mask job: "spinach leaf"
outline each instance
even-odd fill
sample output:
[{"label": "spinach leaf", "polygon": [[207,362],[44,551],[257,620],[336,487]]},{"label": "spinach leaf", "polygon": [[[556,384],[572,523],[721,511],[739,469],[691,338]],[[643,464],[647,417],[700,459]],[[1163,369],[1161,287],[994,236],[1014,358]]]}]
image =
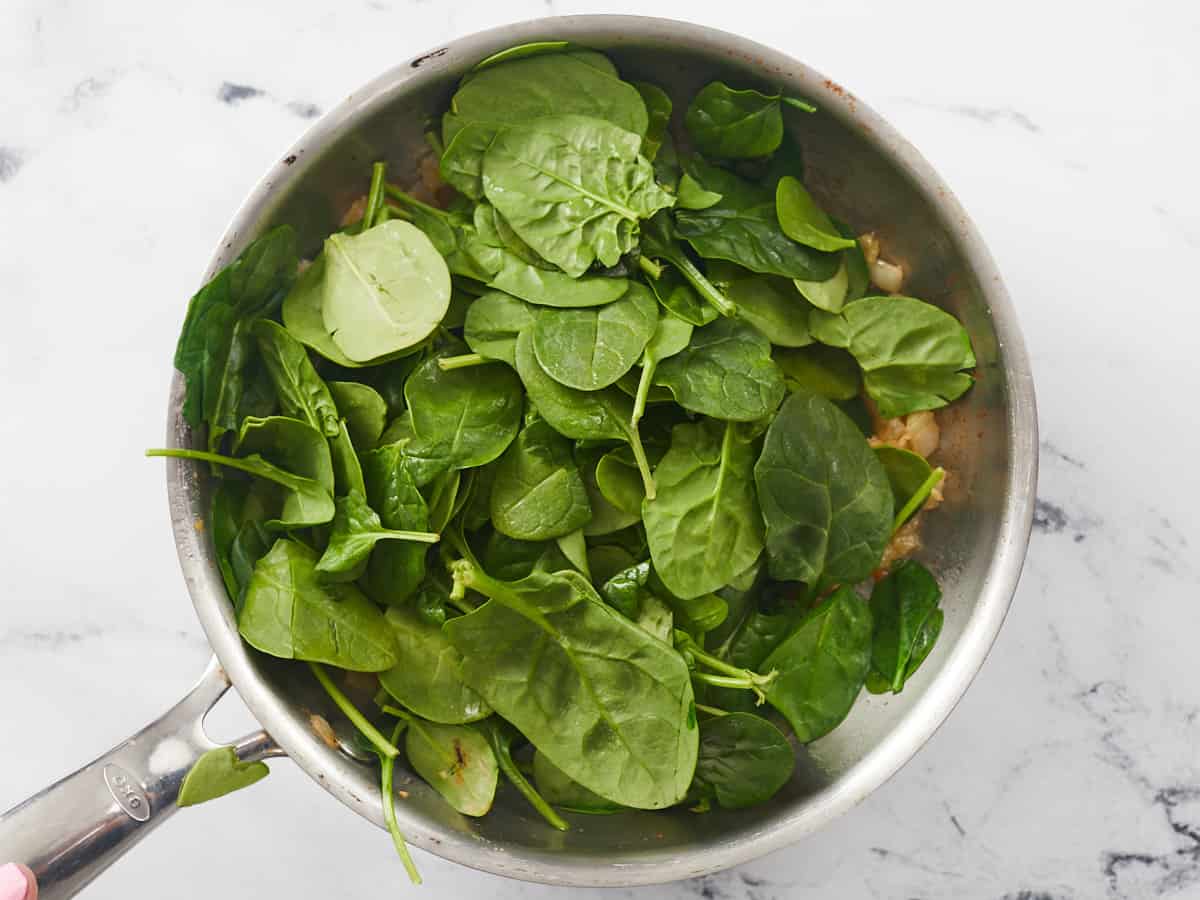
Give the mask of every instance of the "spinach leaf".
[{"label": "spinach leaf", "polygon": [[175,352],[174,365],[185,377],[187,388],[182,412],[189,424],[196,426],[211,419],[216,409],[221,383],[225,376],[233,331],[238,321],[269,314],[289,288],[297,267],[295,231],[289,226],[279,226],[251,243],[234,262],[221,271],[191,298]]},{"label": "spinach leaf", "polygon": [[834,251],[856,246],[856,242],[850,238],[843,237],[826,213],[818,206],[799,179],[792,176],[785,176],[779,180],[776,189],[776,209],[778,221],[784,233],[793,240],[818,250]]},{"label": "spinach leaf", "polygon": [[352,671],[379,672],[395,666],[399,660],[395,640],[380,611],[356,588],[348,584],[323,584],[316,571],[317,554],[299,541],[280,538],[255,567],[238,621],[239,631],[245,641],[260,651],[277,657],[327,663]]},{"label": "spinach leaf", "polygon": [[484,156],[482,182],[487,197],[519,236],[539,254],[573,277],[582,276],[595,261],[611,267],[636,245],[636,223],[675,201],[656,184],[650,164],[639,155],[641,136],[600,119],[574,115],[546,117],[528,125],[511,126],[498,134]]},{"label": "spinach leaf", "polygon": [[840,263],[839,255],[818,251],[793,241],[783,232],[777,217],[774,199],[763,190],[723,170],[691,162],[688,171],[703,188],[723,195],[719,202],[702,210],[679,210],[676,215],[675,233],[687,241],[702,258],[730,261],[758,273],[814,281],[824,280],[834,275]]},{"label": "spinach leaf", "polygon": [[778,580],[802,581],[815,586],[822,577],[829,583],[855,583],[867,577],[878,564],[891,533],[893,502],[885,471],[852,421],[831,403],[820,396],[796,392],[789,397],[768,429],[763,450],[754,470],[766,530],[766,548],[771,576]]},{"label": "spinach leaf", "polygon": [[508,723],[493,716],[477,726],[487,739],[496,757],[500,770],[543,818],[550,825],[560,831],[567,831],[569,826],[537,791],[518,767],[512,755],[512,746],[522,735]]},{"label": "spinach leaf", "polygon": [[464,339],[472,351],[486,358],[500,360],[513,366],[516,341],[519,333],[533,324],[535,314],[527,304],[507,294],[497,291],[492,291],[478,297],[468,309],[463,334]]},{"label": "spinach leaf", "polygon": [[685,124],[697,149],[703,153],[722,158],[749,158],[767,156],[779,147],[783,137],[781,99],[810,113],[816,109],[806,102],[774,95],[765,95],[752,89],[736,90],[718,80],[707,85],[693,98],[685,117]]},{"label": "spinach leaf", "polygon": [[214,452],[219,452],[225,434],[236,431],[241,421],[248,416],[267,416],[274,411],[275,401],[274,390],[261,361],[255,354],[250,330],[253,320],[243,319],[234,324],[221,377],[216,381],[215,403],[208,419],[208,447]]},{"label": "spinach leaf", "polygon": [[417,531],[395,530],[383,527],[379,517],[359,492],[353,490],[346,496],[338,499],[328,545],[314,568],[325,581],[353,581],[362,575],[372,550],[380,540],[395,540],[431,544],[439,540],[439,534]]},{"label": "spinach leaf", "polygon": [[299,276],[283,301],[281,311],[283,324],[291,336],[326,359],[347,368],[355,368],[377,364],[383,360],[372,360],[365,362],[356,362],[345,355],[334,341],[326,327],[322,313],[325,284],[326,258],[322,252]]},{"label": "spinach leaf", "polygon": [[808,743],[828,733],[846,717],[863,686],[871,661],[872,619],[870,608],[852,589],[842,586],[814,612],[804,619],[797,629],[766,658],[764,670],[778,672],[778,677],[767,687],[767,699],[788,721],[799,740]]},{"label": "spinach leaf", "polygon": [[[368,503],[378,514],[382,525],[391,530],[427,531],[430,525],[427,506],[410,473],[400,448],[394,445],[380,448],[361,455]],[[375,548],[369,559],[363,590],[376,602],[393,606],[404,602],[420,585],[425,575],[425,559],[427,547],[423,544],[404,541],[386,541]]]},{"label": "spinach leaf", "polygon": [[677,206],[682,209],[697,210],[706,209],[721,201],[722,195],[714,191],[705,190],[689,173],[684,173],[680,179],[677,191]]},{"label": "spinach leaf", "polygon": [[462,481],[462,470],[455,470],[442,473],[428,485],[429,491],[428,504],[430,516],[430,528],[440,532],[446,528],[454,514]]},{"label": "spinach leaf", "polygon": [[655,471],[660,490],[658,497],[643,502],[643,517],[655,571],[672,594],[684,599],[698,597],[721,587],[753,563],[763,549],[763,528],[754,489],[753,474],[756,447],[737,426],[705,420],[693,425],[678,425],[673,431],[671,446]]},{"label": "spinach leaf", "polygon": [[239,529],[229,550],[229,565],[232,571],[236,588],[230,595],[235,611],[239,614],[244,602],[244,598],[254,567],[258,560],[268,552],[271,544],[271,536],[262,523],[255,520],[245,522]]},{"label": "spinach leaf", "polygon": [[252,328],[259,350],[275,388],[281,408],[286,416],[303,420],[327,437],[335,437],[340,431],[338,410],[327,387],[317,374],[304,347],[277,323],[267,320],[258,320]]},{"label": "spinach leaf", "polygon": [[910,451],[885,445],[873,448],[875,453],[886,473],[893,493],[894,506],[897,512],[893,522],[893,530],[897,530],[906,521],[919,510],[944,475],[944,470],[931,467],[924,457]]},{"label": "spinach leaf", "polygon": [[[623,513],[633,517],[635,522],[641,518],[642,503],[645,498],[644,486],[639,476],[636,463],[628,447],[622,447],[604,453],[596,463],[595,476],[597,488],[607,502]],[[657,465],[665,451],[665,446],[654,445],[647,450],[648,460],[652,465]]]},{"label": "spinach leaf", "polygon": [[619,572],[636,564],[637,560],[633,554],[628,548],[615,544],[595,544],[589,547],[588,552],[589,568],[593,576],[593,583],[602,585]]},{"label": "spinach leaf", "polygon": [[834,401],[850,400],[858,396],[861,389],[861,375],[856,361],[846,351],[821,344],[812,344],[803,348],[773,350],[772,357],[783,373],[788,390],[813,393]]},{"label": "spinach leaf", "polygon": [[[518,45],[498,52],[482,60],[474,66],[472,71],[476,72],[498,63],[538,55],[566,50],[570,45],[568,41],[539,41]],[[615,69],[612,74],[616,76]]]},{"label": "spinach leaf", "polygon": [[636,621],[639,615],[642,596],[646,593],[644,589],[650,573],[650,561],[642,561],[613,574],[603,584],[600,593],[605,602],[631,620]]},{"label": "spinach leaf", "polygon": [[924,661],[932,650],[942,630],[944,623],[944,611],[939,607],[931,613],[922,626],[913,644],[901,687],[903,687]]},{"label": "spinach leaf", "polygon": [[[874,632],[871,653],[871,673],[875,682],[894,693],[899,693],[908,677],[915,647],[919,639],[924,643],[923,631],[929,618],[937,608],[942,593],[932,575],[918,562],[905,559],[892,568],[888,575],[876,583],[870,598],[870,607],[874,621]],[[931,642],[921,648],[926,656]]]},{"label": "spinach leaf", "polygon": [[760,276],[741,271],[733,271],[729,280],[720,280],[710,270],[710,277],[720,285],[728,298],[738,306],[738,316],[751,324],[775,345],[787,347],[802,347],[814,343],[807,326],[811,307],[797,293],[792,285],[769,276]]},{"label": "spinach leaf", "polygon": [[765,802],[777,793],[791,778],[795,764],[795,754],[783,733],[763,717],[747,713],[736,712],[706,719],[700,723],[700,742],[694,786],[702,796],[711,796],[724,809],[739,809]]},{"label": "spinach leaf", "polygon": [[409,715],[405,747],[409,761],[416,773],[434,788],[453,809],[465,815],[476,817],[483,816],[491,809],[498,781],[499,767],[486,737],[469,725],[450,725],[424,721]]},{"label": "spinach leaf", "polygon": [[649,289],[635,282],[621,299],[603,306],[580,309],[540,309],[532,326],[533,348],[539,364],[546,373],[564,385],[584,391],[594,391],[614,383],[637,363],[658,325],[658,305]]},{"label": "spinach leaf", "polygon": [[413,225],[401,220],[389,220],[358,235],[334,234],[327,239],[325,248],[326,266],[322,304],[323,321],[335,344],[351,361],[364,362],[413,347],[426,339],[437,327],[448,308],[451,291],[450,273],[443,259],[428,237]]},{"label": "spinach leaf", "polygon": [[555,539],[555,543],[564,558],[574,570],[582,574],[588,582],[592,581],[587,556],[587,544],[582,529],[577,529]]},{"label": "spinach leaf", "polygon": [[464,683],[461,674],[461,656],[445,636],[440,626],[426,621],[410,606],[394,606],[384,615],[396,641],[401,663],[379,674],[380,683],[391,697],[420,717],[443,724],[460,724],[480,720],[491,714],[491,710],[481,696]]},{"label": "spinach leaf", "polygon": [[586,525],[592,514],[583,480],[573,458],[571,444],[542,419],[537,419],[524,427],[499,461],[491,493],[490,506],[492,522],[499,532],[520,540],[543,541],[560,537]]},{"label": "spinach leaf", "polygon": [[482,555],[484,566],[499,579],[506,581],[518,581],[536,571],[557,571],[571,567],[557,544],[550,542],[533,542],[514,539],[494,530],[489,536]]},{"label": "spinach leaf", "polygon": [[477,530],[490,521],[490,497],[499,461],[469,471],[470,480],[465,492],[465,497],[460,512],[460,521],[465,531],[469,532]]},{"label": "spinach leaf", "polygon": [[[453,165],[442,164],[442,176],[470,198],[479,199],[484,192],[478,176],[483,167],[483,155],[497,133],[506,128],[543,117],[567,114],[596,117],[637,135],[646,134],[648,123],[646,107],[636,89],[596,65],[595,54],[556,53],[535,55],[490,66],[465,81],[451,99],[450,109],[443,118],[443,140]],[[467,128],[471,126],[474,134],[459,136]],[[467,139],[463,145],[455,146],[463,136]]]},{"label": "spinach leaf", "polygon": [[337,496],[344,496],[354,490],[365,496],[366,490],[361,465],[347,426],[343,420],[337,436],[329,439],[329,444]]},{"label": "spinach leaf", "polygon": [[632,402],[619,388],[610,387],[595,391],[580,391],[561,384],[549,376],[538,363],[532,345],[532,333],[527,330],[518,337],[515,356],[516,368],[532,402],[551,427],[566,437],[574,439],[615,439],[627,441],[633,450],[649,496],[653,495],[653,483],[638,432],[631,426]]},{"label": "spinach leaf", "polygon": [[[621,479],[622,487],[627,489],[626,476],[634,483],[628,494],[629,502],[623,508],[613,503],[604,492],[599,482],[599,469],[605,455],[602,447],[586,452],[577,451],[576,459],[579,464],[591,511],[591,518],[583,527],[583,534],[589,537],[607,535],[633,525],[641,520],[640,506],[644,493],[644,487],[636,463],[629,453],[629,467],[620,466],[621,472],[614,477]],[[636,494],[636,508],[632,506],[632,499]]]},{"label": "spinach leaf", "polygon": [[430,358],[416,369],[406,382],[405,393],[415,433],[429,449],[448,468],[469,468],[486,464],[500,456],[516,436],[521,416],[522,396],[518,379],[512,371],[503,367],[493,367],[486,378],[481,378],[469,369],[442,371],[436,358]]},{"label": "spinach leaf", "polygon": [[354,447],[362,451],[374,449],[386,425],[388,412],[385,401],[376,390],[369,385],[360,382],[340,381],[330,381],[327,386],[339,413],[344,420]]},{"label": "spinach leaf", "polygon": [[542,257],[519,236],[499,211],[488,202],[480,202],[474,209],[473,219],[479,239],[489,246],[507,251],[529,265],[542,269],[553,270],[553,266]]},{"label": "spinach leaf", "polygon": [[653,593],[646,592],[641,595],[639,612],[635,620],[636,624],[649,634],[669,645],[673,644],[674,621],[673,608]]},{"label": "spinach leaf", "polygon": [[[491,598],[483,607],[446,623],[445,631],[463,656],[463,676],[501,716],[511,722],[569,778],[615,802],[644,809],[664,808],[678,802],[685,794],[695,766],[697,742],[691,683],[686,665],[676,652],[603,604],[588,581],[572,570],[551,574],[536,573],[516,583],[497,582],[463,559],[452,565],[457,583]],[[651,719],[657,723],[653,730],[643,727]]]},{"label": "spinach leaf", "polygon": [[571,812],[587,814],[607,814],[619,812],[622,807],[592,791],[573,780],[553,763],[540,749],[533,757],[533,769],[535,782],[539,791],[549,803]]},{"label": "spinach leaf", "polygon": [[642,98],[648,112],[648,125],[641,144],[642,156],[653,162],[664,142],[668,139],[668,130],[673,107],[670,97],[658,86],[648,82],[633,82],[633,85]]},{"label": "spinach leaf", "polygon": [[261,761],[243,762],[238,759],[235,746],[213,748],[199,757],[184,777],[179,790],[177,806],[182,808],[199,804],[228,794],[251,785],[270,774],[267,765]]},{"label": "spinach leaf", "polygon": [[817,308],[833,313],[840,312],[846,302],[854,298],[850,296],[849,271],[847,263],[844,258],[832,278],[820,281],[808,281],[801,279],[793,279],[793,285],[805,299]]},{"label": "spinach leaf", "polygon": [[783,376],[772,360],[769,339],[749,324],[733,319],[722,319],[696,330],[688,347],[660,364],[654,382],[670,389],[681,406],[693,412],[731,421],[755,421],[770,415],[777,409],[785,393]]},{"label": "spinach leaf", "polygon": [[847,305],[838,316],[814,315],[811,324],[813,336],[822,343],[847,349],[864,369],[864,383],[867,393],[875,402],[882,417],[891,418],[917,411],[942,407],[963,394],[973,383],[972,377],[962,370],[973,368],[976,362],[967,332],[953,316],[928,303],[909,297],[867,297]]},{"label": "spinach leaf", "polygon": [[333,493],[335,481],[329,444],[317,430],[305,421],[283,416],[272,416],[265,418],[248,417],[244,420],[234,446],[235,453],[242,456],[257,454],[281,469],[309,478],[324,486],[329,493]]},{"label": "spinach leaf", "polygon": [[232,565],[231,554],[233,545],[242,523],[242,510],[245,500],[246,484],[222,480],[215,487],[212,493],[209,515],[207,521],[222,578],[231,601],[235,603],[240,593],[240,586]]}]

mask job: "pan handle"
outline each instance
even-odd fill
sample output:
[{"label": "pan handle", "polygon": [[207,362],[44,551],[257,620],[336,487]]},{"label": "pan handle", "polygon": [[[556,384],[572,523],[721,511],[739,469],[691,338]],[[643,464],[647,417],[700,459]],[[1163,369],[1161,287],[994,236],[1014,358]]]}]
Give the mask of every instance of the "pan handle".
[{"label": "pan handle", "polygon": [[[125,742],[0,816],[0,863],[11,861],[26,864],[38,878],[40,900],[61,900],[72,897],[178,809],[177,801],[183,778],[201,755],[217,746],[203,731],[203,718],[230,686],[229,678],[214,657],[195,687],[173,708]],[[269,736],[263,731],[246,736],[234,745],[243,762],[285,755]]]}]

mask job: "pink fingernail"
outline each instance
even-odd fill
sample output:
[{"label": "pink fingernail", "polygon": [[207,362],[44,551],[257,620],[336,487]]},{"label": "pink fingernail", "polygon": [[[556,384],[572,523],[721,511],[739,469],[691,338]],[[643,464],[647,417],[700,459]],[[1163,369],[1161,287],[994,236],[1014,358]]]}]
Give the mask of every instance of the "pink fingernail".
[{"label": "pink fingernail", "polygon": [[0,900],[25,900],[29,886],[26,876],[22,869],[13,862],[0,867]]}]

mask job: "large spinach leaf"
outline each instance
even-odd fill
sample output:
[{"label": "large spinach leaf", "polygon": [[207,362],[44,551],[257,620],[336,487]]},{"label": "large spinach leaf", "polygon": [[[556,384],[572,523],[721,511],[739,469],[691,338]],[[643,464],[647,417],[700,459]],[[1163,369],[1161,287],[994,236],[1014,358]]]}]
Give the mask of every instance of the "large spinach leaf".
[{"label": "large spinach leaf", "polygon": [[696,330],[688,347],[661,363],[655,376],[655,383],[669,388],[680,405],[693,412],[731,421],[755,421],[770,415],[779,405],[785,393],[783,376],[771,358],[770,340],[756,329],[736,319],[721,319]]},{"label": "large spinach leaf", "polygon": [[840,587],[814,612],[809,615],[792,634],[769,655],[763,665],[764,670],[779,672],[767,690],[767,699],[788,721],[799,740],[808,743],[828,733],[846,717],[863,686],[871,661],[872,615],[867,603],[848,587]]},{"label": "large spinach leaf", "polygon": [[335,344],[351,361],[364,362],[404,350],[423,342],[435,329],[448,309],[451,292],[450,274],[444,260],[425,233],[403,220],[389,220],[358,235],[335,234],[327,239],[325,249],[326,267],[322,300],[322,319]]},{"label": "large spinach leaf", "polygon": [[725,292],[727,297],[737,306],[738,316],[754,326],[776,346],[797,348],[814,343],[808,328],[810,307],[789,283],[770,276],[761,276],[738,270],[731,271],[727,279],[713,273],[718,264],[714,263],[709,275]]},{"label": "large spinach leaf", "polygon": [[791,778],[795,764],[795,753],[782,732],[767,720],[753,714],[736,712],[703,720],[700,724],[700,744],[695,776],[694,789],[702,796],[710,796],[724,809],[739,809],[768,801]]},{"label": "large spinach leaf", "polygon": [[566,115],[544,118],[524,126],[509,127],[496,136],[484,156],[482,182],[487,197],[518,235],[539,254],[573,277],[582,276],[595,261],[611,267],[636,245],[636,222],[673,203],[673,198],[657,185],[650,164],[639,155],[641,136],[600,119]]},{"label": "large spinach leaf", "polygon": [[854,583],[867,577],[878,564],[892,531],[893,501],[886,474],[854,423],[840,410],[820,396],[798,392],[791,394],[768,429],[763,451],[755,467],[755,479],[766,528],[766,549],[772,578],[817,584],[822,577],[832,583]]},{"label": "large spinach leaf", "polygon": [[811,324],[813,336],[822,343],[847,349],[864,369],[864,385],[869,396],[875,401],[881,416],[890,418],[917,411],[942,407],[963,394],[973,383],[972,377],[964,371],[976,365],[968,333],[954,317],[938,308],[914,297],[865,297],[845,306],[840,315],[814,315]]},{"label": "large spinach leaf", "polygon": [[658,305],[649,289],[635,282],[619,300],[603,306],[580,309],[539,309],[532,328],[533,348],[538,361],[544,371],[560,383],[579,390],[594,391],[614,383],[639,361],[659,322]]},{"label": "large spinach leaf", "polygon": [[800,390],[817,394],[833,401],[845,401],[858,397],[862,385],[860,369],[854,359],[844,350],[820,344],[811,344],[803,348],[778,348],[772,351],[772,357],[783,372],[786,385],[790,391]]},{"label": "large spinach leaf", "polygon": [[322,584],[315,569],[317,557],[314,551],[295,540],[280,539],[255,567],[238,621],[240,635],[253,647],[276,657],[326,663],[353,671],[379,672],[395,666],[399,660],[395,640],[379,609],[351,584]]},{"label": "large spinach leaf", "polygon": [[573,458],[571,443],[540,417],[524,427],[498,463],[490,501],[491,518],[496,530],[513,538],[529,541],[546,541],[563,536],[587,524],[592,514],[584,482]]},{"label": "large spinach leaf", "polygon": [[475,612],[446,622],[445,631],[463,656],[463,676],[501,716],[514,724],[568,777],[611,801],[638,808],[657,809],[676,804],[684,795],[693,775],[698,741],[690,677],[682,658],[669,647],[603,604],[588,581],[574,571],[532,575],[516,583],[497,582],[463,559],[453,565],[456,581],[491,598]]},{"label": "large spinach leaf", "polygon": [[[443,118],[443,137],[450,166],[443,158],[442,173],[445,179],[474,200],[484,195],[480,178],[484,153],[500,130],[543,117],[570,114],[597,117],[640,136],[648,130],[647,109],[636,89],[596,64],[595,53],[588,58],[571,53],[550,53],[492,65],[465,80],[451,100],[450,109]],[[471,134],[459,134],[470,127]]]},{"label": "large spinach leaf", "polygon": [[705,420],[693,425],[678,425],[673,431],[671,446],[655,471],[660,495],[643,503],[643,516],[655,571],[672,594],[682,598],[697,597],[720,588],[753,563],[763,549],[763,528],[754,489],[753,476],[756,446],[736,425]]}]

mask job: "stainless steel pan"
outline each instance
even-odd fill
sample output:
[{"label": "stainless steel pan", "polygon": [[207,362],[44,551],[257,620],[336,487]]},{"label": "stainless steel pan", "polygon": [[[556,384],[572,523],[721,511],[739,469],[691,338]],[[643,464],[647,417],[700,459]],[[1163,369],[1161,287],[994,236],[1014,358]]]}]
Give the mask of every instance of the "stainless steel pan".
[{"label": "stainless steel pan", "polygon": [[[952,473],[944,506],[927,520],[925,556],[945,586],[946,625],[935,653],[899,697],[862,697],[847,723],[803,751],[795,778],[770,804],[741,812],[698,815],[684,811],[581,818],[565,835],[548,827],[517,798],[504,794],[489,817],[471,821],[453,812],[425,784],[410,778],[398,813],[403,831],[416,846],[475,868],[519,879],[566,885],[634,885],[686,878],[736,865],[798,840],[859,802],[908,761],[951,711],[984,660],[1007,611],[1025,555],[1033,508],[1038,446],[1033,385],[1015,314],[985,244],[957,201],[921,156],[872,110],[833,82],[784,54],[727,33],[670,20],[621,16],[582,16],[539,20],[477,33],[405,62],[348,96],[275,164],[234,217],[208,270],[213,274],[263,229],[283,221],[296,226],[306,249],[315,249],[362,187],[371,161],[385,157],[394,171],[410,170],[425,150],[422,134],[426,118],[443,108],[459,77],[479,59],[508,46],[538,39],[568,39],[609,52],[626,77],[653,79],[682,99],[713,78],[779,90],[815,101],[822,112],[802,121],[808,181],[829,209],[861,231],[876,230],[889,255],[911,273],[905,290],[951,309],[968,326],[979,360],[977,385],[942,417],[942,462]],[[202,467],[168,460],[168,493],[180,561],[193,603],[217,658],[183,702],[133,738],[0,818],[0,860],[24,861],[39,875],[45,900],[70,897],[174,811],[181,776],[212,742],[204,736],[201,718],[231,682],[266,731],[240,741],[239,752],[245,760],[286,754],[328,792],[361,815],[382,826],[377,770],[324,743],[310,727],[311,712],[341,721],[305,669],[254,653],[241,643],[205,528],[207,477]],[[175,446],[191,445],[193,437],[180,414],[183,385],[176,376],[168,412],[168,441]]]}]

